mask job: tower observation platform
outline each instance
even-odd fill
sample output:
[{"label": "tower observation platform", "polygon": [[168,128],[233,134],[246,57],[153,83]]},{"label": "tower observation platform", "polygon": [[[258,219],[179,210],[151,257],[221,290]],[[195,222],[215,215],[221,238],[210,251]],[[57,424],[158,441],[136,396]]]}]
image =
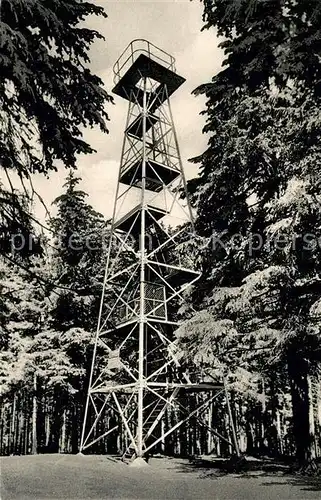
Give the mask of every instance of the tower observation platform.
[{"label": "tower observation platform", "polygon": [[[200,418],[213,399],[224,390],[222,384],[205,381],[198,372],[187,367],[178,351],[174,333],[180,323],[179,306],[184,300],[184,292],[200,278],[200,273],[195,267],[192,257],[193,250],[186,252],[186,244],[191,250],[195,244],[192,211],[188,201],[185,176],[169,98],[186,80],[177,73],[173,57],[146,40],[135,40],[130,43],[114,66],[114,94],[128,101],[128,112],[125,126],[106,268],[102,292],[85,412],[80,451],[84,452],[100,441],[106,451],[121,450],[123,457],[144,457],[152,451],[164,452],[169,442],[188,421],[190,417]],[[180,195],[185,190],[184,203]]]},{"label": "tower observation platform", "polygon": [[[152,90],[148,89],[156,98],[151,107],[151,110],[155,110],[164,102],[165,98],[173,94],[186,80],[176,73],[175,64],[175,60],[173,57],[146,40],[133,40],[126,48],[114,66],[114,82],[115,86],[112,92],[125,99],[138,101],[142,106],[144,95],[144,88],[140,84],[145,77],[156,84]],[[166,86],[166,94],[159,91]]]}]

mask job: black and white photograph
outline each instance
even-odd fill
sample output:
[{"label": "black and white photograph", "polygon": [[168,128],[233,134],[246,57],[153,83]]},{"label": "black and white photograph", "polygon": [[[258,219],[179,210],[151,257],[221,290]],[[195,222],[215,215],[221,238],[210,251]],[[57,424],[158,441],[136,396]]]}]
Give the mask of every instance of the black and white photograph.
[{"label": "black and white photograph", "polygon": [[0,500],[316,500],[321,498],[321,0],[0,0]]}]

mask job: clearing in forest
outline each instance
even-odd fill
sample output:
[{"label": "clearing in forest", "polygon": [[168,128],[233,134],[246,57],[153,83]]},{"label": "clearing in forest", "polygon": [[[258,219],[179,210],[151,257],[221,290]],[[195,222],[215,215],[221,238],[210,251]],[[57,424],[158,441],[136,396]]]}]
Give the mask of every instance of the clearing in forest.
[{"label": "clearing in forest", "polygon": [[127,500],[131,499],[162,500],[210,500],[240,500],[255,499],[266,500],[319,499],[321,495],[321,484],[319,480],[289,476],[281,472],[267,473],[259,470],[241,474],[222,474],[217,469],[195,465],[187,460],[163,458],[152,458],[147,466],[141,468],[131,467],[111,457],[101,456],[53,455],[23,456],[1,457],[1,500],[29,500],[62,499],[67,500],[108,499]]}]

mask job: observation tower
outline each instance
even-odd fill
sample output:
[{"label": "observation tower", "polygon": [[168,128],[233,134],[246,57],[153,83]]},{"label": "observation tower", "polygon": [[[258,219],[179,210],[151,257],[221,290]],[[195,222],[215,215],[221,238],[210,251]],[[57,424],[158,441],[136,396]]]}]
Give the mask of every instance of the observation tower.
[{"label": "observation tower", "polygon": [[[145,457],[151,450],[162,451],[168,438],[193,416],[198,418],[213,399],[223,390],[222,385],[202,381],[200,374],[185,367],[180,358],[176,345],[174,332],[179,325],[178,308],[184,300],[184,292],[196,282],[200,276],[186,250],[186,246],[192,249],[194,238],[192,215],[186,191],[186,182],[170,105],[170,97],[186,80],[176,72],[174,57],[145,40],[135,40],[130,43],[114,66],[114,94],[128,101],[128,111],[123,142],[106,269],[100,306],[84,420],[80,452],[84,451],[109,436],[116,435],[117,447],[121,449],[124,457]],[[186,404],[187,398],[194,398],[193,410]]]}]

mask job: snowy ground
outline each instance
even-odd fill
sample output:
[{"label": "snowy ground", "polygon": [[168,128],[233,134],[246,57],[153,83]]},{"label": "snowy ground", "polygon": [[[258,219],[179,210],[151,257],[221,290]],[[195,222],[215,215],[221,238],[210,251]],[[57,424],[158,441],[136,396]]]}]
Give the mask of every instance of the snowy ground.
[{"label": "snowy ground", "polygon": [[257,499],[262,500],[321,499],[321,481],[296,478],[279,473],[269,474],[258,471],[244,474],[233,474],[225,475],[211,469],[196,467],[184,460],[157,458],[151,459],[149,465],[142,468],[130,467],[112,458],[104,456],[40,455],[21,457],[1,457],[1,500],[19,499],[24,500],[62,499],[67,500],[108,499],[127,500],[131,499],[162,500],[234,500]]}]

